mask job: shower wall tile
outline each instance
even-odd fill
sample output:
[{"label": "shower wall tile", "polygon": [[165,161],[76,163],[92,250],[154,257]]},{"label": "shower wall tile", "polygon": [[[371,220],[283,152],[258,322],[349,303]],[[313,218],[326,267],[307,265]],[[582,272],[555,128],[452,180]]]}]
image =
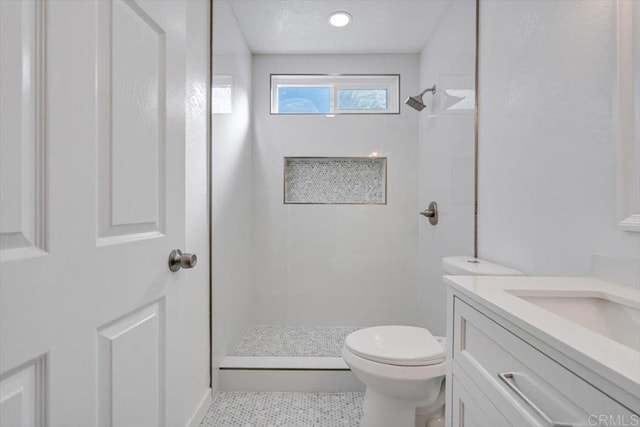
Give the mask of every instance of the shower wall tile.
[{"label": "shower wall tile", "polygon": [[[443,111],[440,105],[430,113],[419,115],[419,146],[417,163],[419,172],[419,198],[422,210],[433,199],[446,211],[446,217],[434,228],[422,220],[419,230],[419,265],[421,289],[420,306],[420,325],[424,325],[434,334],[443,335],[446,330],[445,313],[446,287],[442,286],[441,258],[449,255],[472,254],[474,249],[474,185],[475,177],[474,152],[475,124],[473,110]],[[440,102],[447,91],[472,90],[475,78],[475,30],[476,2],[453,2],[423,48],[420,58],[421,87],[428,87],[436,81],[439,95],[434,98]]]},{"label": "shower wall tile", "polygon": [[[252,86],[252,56],[228,0],[218,0],[211,2],[213,21],[212,71],[214,79],[231,85],[229,112],[224,114],[212,114],[212,136],[216,143],[212,145],[212,227],[217,231],[212,237],[212,260],[211,267],[216,273],[216,298],[212,301],[213,329],[213,365],[217,367],[236,346],[244,331],[252,322],[251,318],[255,310],[252,306],[252,262],[251,251],[253,238],[251,232],[252,210],[253,174],[250,166],[253,162],[253,146],[251,100],[253,95]],[[218,390],[218,369],[213,369],[213,389]]]},{"label": "shower wall tile", "polygon": [[[266,325],[324,326],[341,325],[364,326],[384,324],[417,324],[422,305],[418,303],[422,285],[418,280],[418,227],[432,227],[417,214],[432,197],[422,200],[418,199],[418,121],[420,114],[402,103],[401,114],[383,115],[337,115],[333,117],[318,115],[271,115],[270,74],[359,74],[376,73],[401,75],[400,100],[419,92],[419,56],[414,54],[348,55],[284,55],[254,54],[253,59],[253,157],[251,162],[253,179],[252,202],[252,223],[241,227],[252,231],[253,324]],[[342,158],[387,159],[386,204],[284,204],[284,158]],[[229,163],[242,169],[246,164],[227,157]]]},{"label": "shower wall tile", "polygon": [[288,204],[386,204],[386,158],[342,158],[334,157],[294,158],[285,158],[284,185],[284,202]]}]

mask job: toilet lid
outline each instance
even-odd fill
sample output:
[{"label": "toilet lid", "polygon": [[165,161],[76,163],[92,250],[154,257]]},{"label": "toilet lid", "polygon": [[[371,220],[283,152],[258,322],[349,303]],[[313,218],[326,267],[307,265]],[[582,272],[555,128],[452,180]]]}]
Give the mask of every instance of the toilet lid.
[{"label": "toilet lid", "polygon": [[362,329],[348,335],[345,341],[346,348],[356,355],[375,362],[404,366],[423,366],[441,363],[445,360],[445,349],[427,329],[409,326],[380,326]]}]

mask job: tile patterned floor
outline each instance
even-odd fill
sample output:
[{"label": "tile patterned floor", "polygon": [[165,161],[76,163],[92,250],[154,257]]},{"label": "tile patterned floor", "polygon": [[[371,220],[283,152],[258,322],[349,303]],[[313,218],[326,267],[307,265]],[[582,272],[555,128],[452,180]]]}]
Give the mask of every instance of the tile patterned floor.
[{"label": "tile patterned floor", "polygon": [[200,427],[358,427],[362,414],[363,393],[294,393],[272,392],[221,392],[216,396]]},{"label": "tile patterned floor", "polygon": [[360,329],[356,327],[306,327],[284,326],[253,326],[248,329],[235,352],[234,356],[311,357],[340,357],[345,338],[352,332]]}]

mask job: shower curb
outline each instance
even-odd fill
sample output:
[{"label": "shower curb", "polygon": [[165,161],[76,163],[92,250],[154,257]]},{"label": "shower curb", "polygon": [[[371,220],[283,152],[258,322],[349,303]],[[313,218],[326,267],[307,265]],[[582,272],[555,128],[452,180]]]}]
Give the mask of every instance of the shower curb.
[{"label": "shower curb", "polygon": [[285,392],[364,392],[364,385],[355,377],[341,357],[261,357],[227,356],[220,365],[220,389],[224,391],[262,391]]}]

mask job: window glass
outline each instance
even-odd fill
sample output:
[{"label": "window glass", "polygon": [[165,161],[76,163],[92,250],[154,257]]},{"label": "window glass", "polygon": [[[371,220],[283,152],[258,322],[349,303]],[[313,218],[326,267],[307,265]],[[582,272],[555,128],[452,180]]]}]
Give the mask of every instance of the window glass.
[{"label": "window glass", "polygon": [[212,96],[213,102],[213,114],[232,114],[232,107],[231,99],[232,91],[230,86],[222,86],[220,87],[214,87]]},{"label": "window glass", "polygon": [[322,115],[331,116],[341,114],[400,114],[400,75],[377,75],[327,74],[323,75],[315,74],[271,74],[271,114],[293,114]]},{"label": "window glass", "polygon": [[329,113],[331,110],[331,87],[310,87],[280,86],[278,89],[278,113],[291,113],[308,114]]},{"label": "window glass", "polygon": [[387,89],[337,89],[337,109],[342,110],[387,110]]},{"label": "window glass", "polygon": [[212,98],[212,110],[213,114],[232,114],[233,84],[233,76],[229,75],[214,75],[213,79]]}]

